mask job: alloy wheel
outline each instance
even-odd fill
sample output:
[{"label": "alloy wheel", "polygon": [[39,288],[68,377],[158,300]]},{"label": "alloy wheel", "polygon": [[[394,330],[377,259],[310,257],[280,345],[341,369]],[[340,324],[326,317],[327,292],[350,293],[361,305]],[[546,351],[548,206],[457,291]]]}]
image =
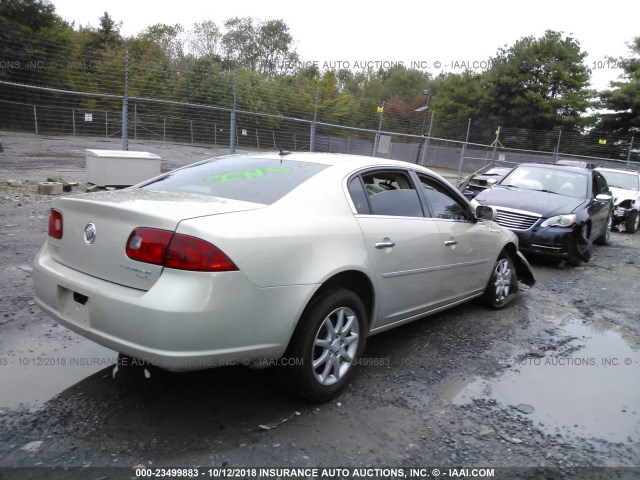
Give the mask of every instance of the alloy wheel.
[{"label": "alloy wheel", "polygon": [[312,360],[312,367],[316,380],[321,384],[327,386],[335,384],[346,375],[351,368],[357,352],[360,335],[359,321],[356,314],[352,309],[345,307],[340,307],[329,313],[321,324],[315,337]]},{"label": "alloy wheel", "polygon": [[512,275],[512,271],[510,263],[507,259],[503,258],[498,261],[495,267],[494,273],[495,281],[495,297],[496,303],[501,303],[509,296]]}]

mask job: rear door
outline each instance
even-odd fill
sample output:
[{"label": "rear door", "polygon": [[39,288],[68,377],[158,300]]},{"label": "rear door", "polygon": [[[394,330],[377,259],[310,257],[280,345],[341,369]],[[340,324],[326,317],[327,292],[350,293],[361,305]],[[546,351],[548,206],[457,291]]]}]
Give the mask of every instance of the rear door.
[{"label": "rear door", "polygon": [[434,222],[425,216],[422,202],[408,171],[398,169],[370,170],[349,180],[349,191],[357,211],[356,217],[364,236],[368,255],[375,273],[375,281],[377,285],[377,317],[372,329],[429,311],[439,300],[440,290],[439,286],[441,260],[440,233]]}]

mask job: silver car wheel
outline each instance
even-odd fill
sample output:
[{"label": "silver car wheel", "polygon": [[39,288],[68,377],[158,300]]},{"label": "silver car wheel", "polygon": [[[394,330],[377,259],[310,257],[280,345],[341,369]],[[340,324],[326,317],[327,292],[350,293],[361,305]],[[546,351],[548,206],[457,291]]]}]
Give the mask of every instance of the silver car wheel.
[{"label": "silver car wheel", "polygon": [[496,303],[502,303],[509,295],[512,278],[512,272],[510,262],[504,258],[499,260],[495,266],[494,274],[495,280],[495,299]]},{"label": "silver car wheel", "polygon": [[360,335],[359,321],[355,312],[348,307],[340,307],[330,313],[323,321],[315,336],[312,361],[312,366],[315,377],[320,384],[327,386],[333,385],[346,375],[352,366],[357,352]]}]

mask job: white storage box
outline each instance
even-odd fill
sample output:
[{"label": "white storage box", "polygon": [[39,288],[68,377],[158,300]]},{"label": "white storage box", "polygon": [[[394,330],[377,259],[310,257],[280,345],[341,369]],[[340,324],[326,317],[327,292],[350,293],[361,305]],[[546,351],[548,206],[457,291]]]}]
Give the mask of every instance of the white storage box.
[{"label": "white storage box", "polygon": [[150,152],[109,150],[98,150],[86,149],[86,182],[101,186],[130,186],[159,175],[161,171],[161,157]]}]

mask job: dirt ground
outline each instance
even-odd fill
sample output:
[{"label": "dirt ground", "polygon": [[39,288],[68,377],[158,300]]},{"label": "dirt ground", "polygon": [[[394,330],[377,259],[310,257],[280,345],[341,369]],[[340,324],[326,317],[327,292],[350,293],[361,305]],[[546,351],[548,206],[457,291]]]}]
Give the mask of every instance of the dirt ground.
[{"label": "dirt ground", "polygon": [[139,367],[115,368],[117,354],[73,334],[40,312],[33,302],[31,264],[46,235],[50,197],[36,195],[34,185],[10,187],[2,183],[0,193],[0,478],[53,478],[55,472],[45,467],[85,468],[80,470],[62,470],[61,478],[121,478],[90,467],[121,467],[122,478],[135,478],[131,467],[269,467],[514,467],[493,478],[640,478],[640,316],[638,312],[640,234],[612,233],[611,246],[597,247],[589,264],[561,269],[542,262],[533,262],[538,278],[538,285],[524,291],[507,310],[492,311],[474,302],[371,338],[354,381],[342,396],[326,404],[310,404],[290,396],[279,386],[272,371],[235,367],[184,374],[162,374]]}]

